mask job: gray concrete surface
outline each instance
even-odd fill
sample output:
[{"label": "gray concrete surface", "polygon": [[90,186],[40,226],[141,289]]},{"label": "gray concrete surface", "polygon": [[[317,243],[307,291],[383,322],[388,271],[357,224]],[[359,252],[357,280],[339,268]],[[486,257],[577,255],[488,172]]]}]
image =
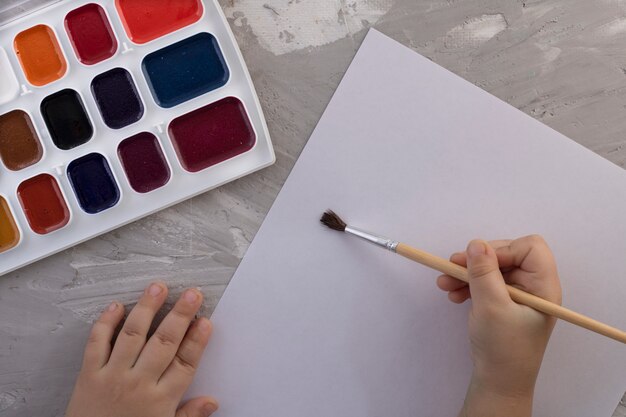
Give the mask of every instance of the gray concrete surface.
[{"label": "gray concrete surface", "polygon": [[[275,145],[278,159],[275,166],[235,182],[42,261],[0,279],[0,417],[62,416],[79,365],[84,341],[94,316],[113,298],[131,306],[147,282],[158,278],[169,282],[172,301],[184,287],[199,286],[207,298],[203,313],[210,315],[363,38],[367,28],[371,25],[624,168],[626,160],[626,0],[220,0],[242,49],[258,91]],[[43,0],[0,0],[0,19],[7,21],[16,13],[12,6],[29,7]],[[626,416],[626,407],[619,405],[614,416]]]}]

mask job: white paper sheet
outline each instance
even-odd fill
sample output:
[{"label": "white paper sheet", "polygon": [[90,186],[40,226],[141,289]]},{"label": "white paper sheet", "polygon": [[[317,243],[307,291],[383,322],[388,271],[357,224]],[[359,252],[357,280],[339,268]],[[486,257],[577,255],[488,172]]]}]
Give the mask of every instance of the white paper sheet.
[{"label": "white paper sheet", "polygon": [[[213,394],[221,401],[220,417],[312,417],[327,416],[382,417],[454,417],[461,406],[471,370],[466,324],[468,306],[455,306],[435,287],[437,273],[363,242],[324,228],[317,220],[325,209],[333,208],[355,226],[376,231],[446,257],[477,236],[486,239],[516,237],[533,233],[543,233],[557,255],[566,306],[626,329],[626,203],[626,172],[526,115],[376,31],[371,30],[213,315],[215,333],[190,394]],[[626,346],[563,322],[558,324],[547,353],[536,392],[535,416],[562,417],[610,417],[626,387]]]}]

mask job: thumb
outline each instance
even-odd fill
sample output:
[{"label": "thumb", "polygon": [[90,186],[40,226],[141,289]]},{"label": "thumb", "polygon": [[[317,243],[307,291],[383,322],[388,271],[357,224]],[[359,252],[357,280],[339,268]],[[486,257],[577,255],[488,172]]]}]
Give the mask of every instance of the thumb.
[{"label": "thumb", "polygon": [[176,413],[175,417],[207,417],[213,414],[218,408],[218,404],[216,400],[210,397],[199,397],[187,401],[184,405],[180,407]]},{"label": "thumb", "polygon": [[500,271],[498,261],[495,252],[487,242],[480,240],[472,240],[467,247],[467,262],[469,277],[469,284],[473,305],[479,308],[491,304],[506,304],[511,301],[504,279]]}]

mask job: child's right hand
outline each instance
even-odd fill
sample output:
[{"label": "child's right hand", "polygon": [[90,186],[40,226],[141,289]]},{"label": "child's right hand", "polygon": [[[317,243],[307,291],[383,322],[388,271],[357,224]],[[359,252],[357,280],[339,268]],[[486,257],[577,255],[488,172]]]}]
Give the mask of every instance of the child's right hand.
[{"label": "child's right hand", "polygon": [[451,256],[451,262],[468,267],[470,279],[469,285],[446,275],[440,276],[437,281],[438,287],[447,292],[451,302],[462,303],[471,297],[472,307],[469,318],[469,332],[474,370],[461,416],[474,417],[508,416],[513,417],[530,416],[532,411],[532,400],[535,383],[547,344],[555,323],[555,319],[512,301],[505,287],[506,283],[555,303],[561,304],[561,290],[556,266],[551,250],[540,236],[528,236],[521,239],[486,242],[478,240],[470,242],[466,251]]}]

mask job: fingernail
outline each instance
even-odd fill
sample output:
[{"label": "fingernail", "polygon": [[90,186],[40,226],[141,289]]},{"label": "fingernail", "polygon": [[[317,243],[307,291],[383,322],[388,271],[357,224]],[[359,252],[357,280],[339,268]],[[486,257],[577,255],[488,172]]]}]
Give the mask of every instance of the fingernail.
[{"label": "fingernail", "polygon": [[161,285],[157,284],[153,284],[151,285],[150,286],[148,292],[152,297],[155,297],[162,293],[163,289]]},{"label": "fingernail", "polygon": [[213,400],[209,401],[203,406],[203,412],[206,413],[207,416],[213,413],[217,410],[219,406],[217,402]]},{"label": "fingernail", "polygon": [[186,290],[183,296],[185,301],[192,304],[196,302],[197,301],[199,297],[197,292],[193,290]]},{"label": "fingernail", "polygon": [[113,302],[108,306],[107,310],[108,312],[112,312],[116,310],[118,307],[118,306],[117,302]]},{"label": "fingernail", "polygon": [[467,252],[469,256],[476,256],[483,255],[487,253],[487,249],[484,243],[480,241],[474,240],[475,241],[471,241],[469,245],[468,244]]},{"label": "fingernail", "polygon": [[209,320],[205,318],[201,318],[198,323],[198,327],[201,332],[204,333],[208,333],[211,329],[211,324]]}]

